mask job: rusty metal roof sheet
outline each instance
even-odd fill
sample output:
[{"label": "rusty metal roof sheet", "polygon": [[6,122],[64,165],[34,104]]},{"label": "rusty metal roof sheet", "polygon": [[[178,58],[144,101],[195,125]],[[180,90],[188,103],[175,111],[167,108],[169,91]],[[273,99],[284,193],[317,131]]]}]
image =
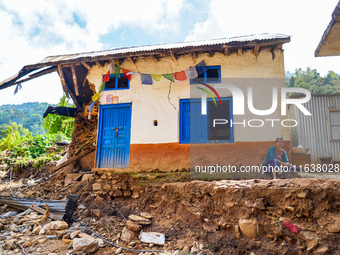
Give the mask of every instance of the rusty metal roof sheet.
[{"label": "rusty metal roof sheet", "polygon": [[36,64],[44,64],[72,60],[79,60],[83,58],[92,58],[104,56],[111,56],[118,55],[141,52],[145,52],[146,53],[161,50],[174,50],[184,48],[192,48],[206,46],[210,46],[226,44],[239,43],[256,42],[260,43],[264,41],[268,41],[276,39],[290,39],[290,36],[282,34],[271,34],[266,33],[262,34],[258,34],[243,36],[233,37],[220,39],[216,39],[200,41],[196,41],[175,43],[154,45],[143,46],[137,47],[130,47],[114,49],[102,51],[96,51],[84,53],[80,53],[47,57]]}]

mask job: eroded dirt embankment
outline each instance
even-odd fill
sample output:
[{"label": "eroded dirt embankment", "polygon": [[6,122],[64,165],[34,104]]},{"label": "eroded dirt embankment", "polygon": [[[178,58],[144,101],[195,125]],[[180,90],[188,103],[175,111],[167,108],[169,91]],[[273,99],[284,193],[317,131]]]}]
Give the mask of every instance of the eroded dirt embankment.
[{"label": "eroded dirt embankment", "polygon": [[[164,233],[166,237],[165,246],[156,246],[151,248],[170,251],[179,250],[197,254],[195,245],[215,254],[340,254],[340,181],[333,179],[298,179],[276,180],[214,181],[190,181],[166,183],[170,174],[154,174],[155,178],[148,174],[133,175],[104,172],[70,184],[64,188],[64,179],[58,177],[35,186],[23,189],[21,194],[48,199],[57,199],[75,192],[79,197],[79,207],[74,216],[114,243],[134,249],[150,249],[149,245],[141,243],[138,238],[141,228],[135,229],[126,222],[130,214],[139,215],[145,211],[153,216],[151,225],[143,225],[142,231]],[[99,249],[96,254],[111,254],[117,248],[108,247]],[[297,235],[288,229],[285,223],[291,223],[299,228]],[[172,173],[173,177],[184,173]]]}]

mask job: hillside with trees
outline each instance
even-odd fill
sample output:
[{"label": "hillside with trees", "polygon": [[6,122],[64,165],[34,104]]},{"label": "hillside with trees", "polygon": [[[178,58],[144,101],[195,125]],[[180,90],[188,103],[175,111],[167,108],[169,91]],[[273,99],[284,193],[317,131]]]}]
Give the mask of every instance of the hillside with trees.
[{"label": "hillside with trees", "polygon": [[340,93],[340,75],[333,71],[329,71],[326,76],[322,77],[315,69],[313,70],[308,67],[305,71],[300,68],[296,70],[294,74],[290,77],[287,83],[287,87],[298,87],[305,88],[311,92],[311,93],[326,94]]},{"label": "hillside with trees", "polygon": [[[23,126],[23,128],[27,129],[34,134],[40,134],[44,133],[42,126],[43,124],[43,115],[49,105],[48,103],[29,102],[31,103],[24,103],[19,105],[9,104],[0,106],[0,131],[6,129],[8,125],[14,122]],[[1,139],[1,134],[0,137]]]}]

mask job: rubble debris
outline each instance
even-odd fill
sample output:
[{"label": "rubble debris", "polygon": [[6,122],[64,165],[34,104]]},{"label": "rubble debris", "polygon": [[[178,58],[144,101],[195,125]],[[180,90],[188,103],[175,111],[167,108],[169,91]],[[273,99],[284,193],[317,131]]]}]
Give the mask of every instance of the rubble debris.
[{"label": "rubble debris", "polygon": [[84,254],[92,253],[98,250],[99,248],[99,244],[98,240],[94,239],[80,238],[76,238],[72,240],[72,245],[74,252],[79,253],[86,253]]},{"label": "rubble debris", "polygon": [[148,219],[140,216],[134,215],[129,215],[129,219],[135,222],[136,222],[141,225],[150,225],[151,223],[152,222]]},{"label": "rubble debris", "polygon": [[150,243],[160,245],[164,245],[165,243],[165,235],[161,233],[151,232],[141,232],[139,236],[140,241],[146,243]]},{"label": "rubble debris", "polygon": [[0,196],[0,204],[6,204],[13,208],[20,210],[26,210],[33,204],[34,204],[39,207],[43,207],[46,204],[48,204],[50,211],[57,214],[64,214],[66,210],[65,209],[68,199],[64,200],[52,200],[46,201],[38,199],[32,198],[13,197],[9,196]]}]

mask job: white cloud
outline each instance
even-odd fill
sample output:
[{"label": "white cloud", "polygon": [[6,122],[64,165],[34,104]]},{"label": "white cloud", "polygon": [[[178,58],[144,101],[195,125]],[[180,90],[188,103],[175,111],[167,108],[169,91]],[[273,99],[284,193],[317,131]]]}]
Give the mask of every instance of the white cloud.
[{"label": "white cloud", "polygon": [[[19,71],[24,65],[36,63],[47,56],[89,51],[102,50],[104,45],[100,42],[100,37],[117,29],[123,27],[137,28],[143,30],[146,34],[163,33],[179,29],[179,16],[184,5],[184,0],[148,0],[144,1],[134,0],[119,1],[105,0],[89,1],[77,0],[73,1],[65,0],[54,1],[47,0],[24,1],[20,0],[1,0],[0,5],[0,31],[1,35],[0,46],[2,50],[0,57],[0,82]],[[61,84],[56,74],[38,78],[23,84],[23,88],[17,95],[13,96],[14,87],[0,91],[0,104],[15,103],[21,103],[25,101],[46,101],[56,103],[61,95]],[[74,13],[82,20],[86,26],[79,26],[74,20]]]},{"label": "white cloud", "polygon": [[268,0],[241,0],[237,1],[225,0],[212,0],[209,7],[210,9],[208,19],[204,22],[196,23],[194,28],[186,38],[186,41],[198,40],[210,38],[218,38],[263,33],[281,33],[293,36],[290,43],[284,45],[285,53],[285,62],[286,70],[292,71],[300,67],[305,68],[309,66],[316,69],[323,74],[332,69],[338,73],[340,73],[339,57],[327,58],[314,58],[314,52],[320,40],[323,33],[331,19],[331,15],[338,1],[338,0],[325,1],[295,0],[278,1]]}]

